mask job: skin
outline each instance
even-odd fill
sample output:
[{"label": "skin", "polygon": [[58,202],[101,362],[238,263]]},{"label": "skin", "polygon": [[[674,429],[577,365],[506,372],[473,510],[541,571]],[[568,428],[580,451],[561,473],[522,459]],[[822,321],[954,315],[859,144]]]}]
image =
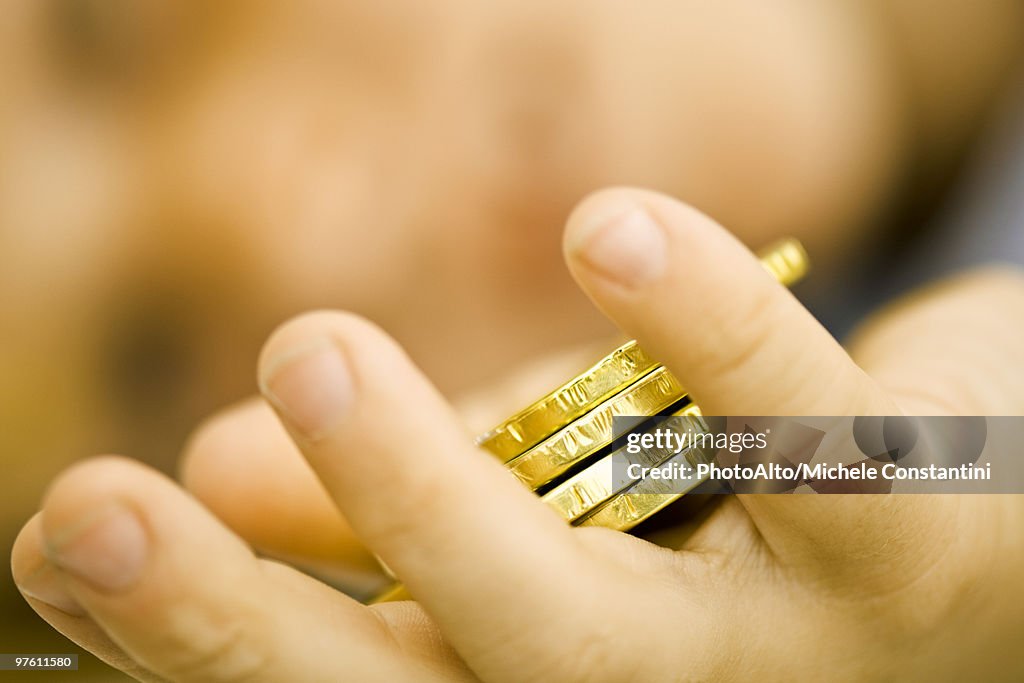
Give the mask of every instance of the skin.
[{"label": "skin", "polygon": [[[85,0],[11,0],[0,26],[0,235],[2,304],[0,411],[8,428],[0,432],[0,462],[11,475],[0,511],[0,530],[11,539],[47,482],[69,463],[110,444],[169,471],[183,434],[208,411],[249,391],[258,344],[276,322],[313,306],[344,307],[385,326],[446,395],[493,384],[495,374],[520,361],[607,335],[613,327],[591,307],[558,261],[558,230],[577,198],[596,187],[624,183],[659,187],[706,210],[752,247],[782,234],[798,234],[811,249],[821,284],[873,236],[870,218],[917,178],[917,166],[946,170],[990,105],[1020,44],[1021,8],[1000,0],[937,4],[910,0],[757,3],[473,2],[116,2]],[[310,570],[353,593],[366,596],[387,580],[266,406],[252,403],[207,422],[186,453],[183,478],[194,496],[258,552]],[[571,362],[553,362],[542,374],[513,373],[512,388],[466,404],[474,433],[608,350],[603,341]],[[130,671],[141,671],[114,632],[82,616],[77,634]],[[19,579],[40,568],[35,583],[55,576],[37,553],[15,557]],[[77,38],[66,28],[75,18],[99,29]],[[927,367],[904,390],[933,379]],[[452,339],[474,353],[452,353]],[[152,485],[131,482],[144,497]]]},{"label": "skin", "polygon": [[[77,464],[58,478],[14,546],[13,573],[28,602],[54,627],[107,661],[143,680],[200,681],[355,680],[552,680],[860,680],[1019,679],[1024,671],[1014,649],[1024,632],[1019,573],[1024,567],[1023,503],[1019,496],[738,496],[725,499],[676,548],[667,548],[608,530],[569,528],[490,458],[476,450],[454,411],[391,338],[370,322],[348,313],[316,312],[286,323],[270,337],[259,360],[260,387],[291,441],[268,410],[252,403],[214,419],[193,439],[184,464],[184,482],[206,507],[168,479],[132,461],[107,456]],[[1024,411],[1023,350],[1024,278],[1011,270],[980,270],[925,290],[867,323],[847,353],[731,234],[689,206],[652,192],[621,188],[592,195],[574,211],[565,232],[565,257],[573,277],[604,314],[669,366],[711,414],[1019,414]],[[225,493],[241,454],[261,434],[276,434],[243,477],[247,490],[292,491],[294,512],[311,525],[311,555],[336,542],[359,567],[358,541],[405,581],[417,601],[368,607],[282,564],[259,558],[224,521],[247,533],[243,501]],[[272,522],[258,542],[295,553],[302,549]]]}]

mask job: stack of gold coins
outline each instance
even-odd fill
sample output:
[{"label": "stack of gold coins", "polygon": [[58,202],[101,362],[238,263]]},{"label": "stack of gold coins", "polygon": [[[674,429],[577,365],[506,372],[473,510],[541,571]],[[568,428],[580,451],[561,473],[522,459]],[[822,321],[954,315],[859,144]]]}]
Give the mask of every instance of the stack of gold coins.
[{"label": "stack of gold coins", "polygon": [[[624,447],[614,447],[623,430],[630,430],[660,416],[679,417],[673,427],[707,432],[699,407],[691,401],[677,378],[633,341],[629,341],[583,372],[478,438],[478,445],[495,456],[520,480],[569,523],[578,526],[601,526],[626,532],[685,494],[677,488],[666,493],[657,481],[648,479],[628,480],[620,475],[629,463],[638,463],[645,467],[657,467],[676,461],[693,466],[701,455],[690,450],[677,453],[669,449],[645,450],[630,455]],[[783,239],[760,253],[762,265],[780,282],[788,286],[803,277],[809,264],[805,251],[796,239]],[[400,584],[377,598],[377,602],[410,597]]]}]

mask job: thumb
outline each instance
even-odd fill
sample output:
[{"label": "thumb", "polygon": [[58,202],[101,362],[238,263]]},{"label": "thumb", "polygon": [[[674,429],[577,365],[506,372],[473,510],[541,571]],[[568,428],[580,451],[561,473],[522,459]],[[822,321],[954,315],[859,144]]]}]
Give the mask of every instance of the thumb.
[{"label": "thumb", "polygon": [[[677,375],[706,415],[891,415],[899,412],[890,398],[851,359],[841,346],[785,288],[774,281],[751,252],[720,226],[696,210],[663,195],[631,188],[598,192],[583,201],[570,218],[565,237],[566,259],[576,280],[597,305],[626,332]],[[895,528],[908,544],[923,530],[912,523],[894,524],[893,514],[930,518],[936,515],[912,515],[919,503],[902,496],[817,496],[748,495],[739,497],[767,543],[777,554],[825,560],[829,555],[874,555],[880,543],[897,552],[902,539],[892,537]]]},{"label": "thumb", "polygon": [[584,200],[570,218],[565,239],[566,257],[574,277],[595,303],[625,331],[638,338],[649,353],[676,372],[707,415],[835,415],[888,414],[893,405],[808,311],[764,270],[757,258],[727,231],[696,210],[667,197],[647,191],[619,189],[597,193]]}]

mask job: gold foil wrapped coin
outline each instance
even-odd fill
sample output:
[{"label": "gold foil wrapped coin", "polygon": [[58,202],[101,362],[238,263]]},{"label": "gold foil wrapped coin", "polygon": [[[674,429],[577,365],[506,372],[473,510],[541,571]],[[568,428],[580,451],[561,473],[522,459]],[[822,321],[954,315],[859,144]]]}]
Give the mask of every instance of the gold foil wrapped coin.
[{"label": "gold foil wrapped coin", "polygon": [[642,377],[658,366],[635,341],[630,341],[617,349],[584,372],[508,419],[477,439],[477,443],[506,462],[520,455],[554,432],[563,427]]},{"label": "gold foil wrapped coin", "polygon": [[[627,489],[636,482],[628,477],[628,466],[635,464],[644,467],[657,467],[677,454],[670,448],[642,448],[631,454],[625,445],[612,451],[580,472],[566,479],[540,497],[566,521],[572,522],[592,511],[613,496]],[[692,432],[707,432],[707,426],[700,417],[699,407],[689,402],[685,407],[675,411],[672,416],[684,419],[674,421],[675,427],[684,426]]]},{"label": "gold foil wrapped coin", "polygon": [[[597,506],[595,510],[576,522],[575,526],[598,526],[620,531],[627,531],[685,495],[705,481],[707,477],[699,478],[695,477],[684,486],[680,481],[672,479],[658,479],[650,477],[641,480]],[[659,466],[677,464],[695,468],[704,455],[696,449],[691,448],[682,451],[663,462]]]},{"label": "gold foil wrapped coin", "polygon": [[659,367],[573,422],[505,465],[515,476],[532,489],[536,489],[548,483],[612,442],[615,418],[631,418],[634,425],[667,409],[684,397],[685,392],[677,379],[664,367]]}]

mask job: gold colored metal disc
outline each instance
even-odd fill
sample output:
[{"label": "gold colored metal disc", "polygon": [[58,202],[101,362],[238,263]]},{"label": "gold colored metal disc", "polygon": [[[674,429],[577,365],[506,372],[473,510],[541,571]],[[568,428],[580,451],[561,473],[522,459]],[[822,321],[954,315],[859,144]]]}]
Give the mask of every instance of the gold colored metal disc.
[{"label": "gold colored metal disc", "polygon": [[519,479],[534,490],[548,483],[613,441],[613,418],[633,418],[635,424],[670,407],[684,397],[685,391],[674,376],[665,367],[660,367],[549,437],[522,455],[505,465]]},{"label": "gold colored metal disc", "polygon": [[[599,506],[595,511],[576,522],[575,526],[598,526],[620,531],[627,531],[682,497],[705,481],[707,477],[694,480],[686,490],[681,490],[679,482],[671,480],[662,480],[651,478],[642,479],[626,490],[615,495]],[[665,465],[673,463],[684,465],[695,466],[693,450],[685,450],[660,464]]]},{"label": "gold colored metal disc", "polygon": [[[626,476],[629,465],[636,464],[646,467],[658,467],[675,455],[671,448],[660,448],[642,449],[637,453],[629,453],[624,445],[613,451],[582,471],[567,479],[543,495],[541,499],[557,512],[566,521],[573,522],[602,504],[613,496],[627,489],[638,482]],[[674,412],[673,416],[686,418],[688,427],[693,431],[707,431],[707,426],[700,417],[699,407],[691,403]]]},{"label": "gold colored metal disc", "polygon": [[477,443],[506,462],[522,454],[554,432],[563,427],[656,368],[658,364],[643,351],[635,341],[630,341],[617,349],[584,372],[508,419],[477,439]]}]

